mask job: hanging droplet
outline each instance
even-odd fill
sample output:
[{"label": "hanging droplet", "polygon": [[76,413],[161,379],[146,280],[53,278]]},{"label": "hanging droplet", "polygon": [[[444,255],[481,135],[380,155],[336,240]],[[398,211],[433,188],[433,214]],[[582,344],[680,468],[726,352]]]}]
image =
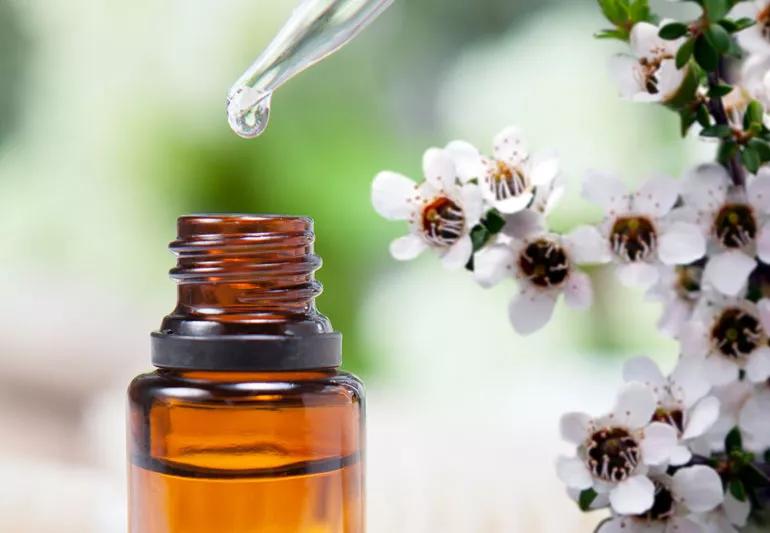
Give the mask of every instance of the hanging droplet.
[{"label": "hanging droplet", "polygon": [[253,138],[261,134],[266,128],[268,123],[272,93],[268,92],[262,92],[247,86],[242,86],[234,90],[228,99],[227,107],[228,121],[233,131],[243,138]]}]

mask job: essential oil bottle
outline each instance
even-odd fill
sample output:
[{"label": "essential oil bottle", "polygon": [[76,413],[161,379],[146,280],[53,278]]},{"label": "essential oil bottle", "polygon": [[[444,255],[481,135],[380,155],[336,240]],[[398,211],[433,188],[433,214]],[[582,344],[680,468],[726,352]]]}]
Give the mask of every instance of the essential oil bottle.
[{"label": "essential oil bottle", "polygon": [[204,215],[181,217],[178,222],[178,238],[170,246],[178,261],[170,276],[178,283],[178,304],[172,313],[164,318],[160,330],[152,334],[152,360],[157,371],[135,377],[128,390],[129,533],[364,533],[364,393],[361,381],[341,370],[341,337],[313,303],[322,290],[313,275],[322,262],[313,252],[313,224],[310,218],[260,215]]}]

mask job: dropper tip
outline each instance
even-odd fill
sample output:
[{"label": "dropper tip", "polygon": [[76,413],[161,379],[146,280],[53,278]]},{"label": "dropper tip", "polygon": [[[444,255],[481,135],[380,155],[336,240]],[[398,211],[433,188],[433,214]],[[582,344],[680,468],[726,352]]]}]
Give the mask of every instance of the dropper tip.
[{"label": "dropper tip", "polygon": [[247,86],[241,86],[233,89],[227,99],[227,111],[228,121],[232,130],[241,137],[249,139],[257,137],[265,131],[268,123],[272,93],[262,92]]}]

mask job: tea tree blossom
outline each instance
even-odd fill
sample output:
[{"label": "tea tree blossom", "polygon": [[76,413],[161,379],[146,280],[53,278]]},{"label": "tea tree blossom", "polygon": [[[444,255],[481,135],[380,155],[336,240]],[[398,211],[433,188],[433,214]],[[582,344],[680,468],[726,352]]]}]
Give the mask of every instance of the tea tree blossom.
[{"label": "tea tree blossom", "polygon": [[372,189],[372,202],[379,215],[392,220],[406,220],[409,224],[409,234],[394,241],[389,249],[394,258],[401,260],[413,259],[426,249],[433,249],[441,256],[444,266],[451,269],[460,268],[467,263],[474,251],[469,231],[479,222],[482,212],[482,201],[479,189],[475,184],[460,181],[455,164],[449,153],[444,150],[432,148],[426,151],[423,160],[424,181],[419,184],[404,176],[393,172],[382,172],[375,178]]},{"label": "tea tree blossom", "polygon": [[611,63],[611,71],[618,83],[621,95],[625,98],[641,102],[668,102],[675,97],[685,78],[686,67],[681,69],[676,66],[675,58],[680,46],[685,42],[684,38],[669,42],[659,37],[660,27],[646,22],[640,22],[633,27],[630,35],[631,55],[620,54],[614,57]]},{"label": "tea tree blossom", "polygon": [[670,425],[652,420],[656,407],[656,400],[651,391],[642,384],[632,383],[623,388],[611,414],[596,419],[582,413],[571,413],[564,416],[561,421],[562,435],[565,440],[577,446],[577,456],[572,458],[560,457],[557,468],[559,477],[571,488],[582,490],[590,489],[599,494],[608,494],[610,504],[615,512],[622,514],[641,514],[651,509],[654,503],[655,485],[648,475],[652,467],[668,464],[677,447],[676,430]]},{"label": "tea tree blossom", "polygon": [[658,264],[673,265],[685,265],[702,258],[706,250],[705,238],[695,224],[667,218],[678,198],[678,185],[670,179],[662,178],[650,180],[634,192],[630,192],[621,181],[612,176],[595,172],[588,175],[584,183],[583,194],[584,198],[598,205],[604,210],[605,216],[600,229],[614,258],[619,279],[626,285],[648,287],[657,281],[659,274]]}]

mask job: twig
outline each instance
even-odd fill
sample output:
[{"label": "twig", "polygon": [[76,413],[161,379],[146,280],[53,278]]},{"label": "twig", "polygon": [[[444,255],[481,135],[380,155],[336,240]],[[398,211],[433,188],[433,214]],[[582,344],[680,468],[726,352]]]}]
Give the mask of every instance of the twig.
[{"label": "twig", "polygon": [[[730,126],[729,120],[723,102],[722,97],[709,97],[708,104],[709,110],[717,124]],[[733,183],[737,186],[743,186],[745,183],[745,173],[737,152],[727,163],[726,167],[732,177]],[[712,72],[708,74],[709,87],[713,89],[720,85],[719,84],[723,68],[721,64],[716,72]]]}]

